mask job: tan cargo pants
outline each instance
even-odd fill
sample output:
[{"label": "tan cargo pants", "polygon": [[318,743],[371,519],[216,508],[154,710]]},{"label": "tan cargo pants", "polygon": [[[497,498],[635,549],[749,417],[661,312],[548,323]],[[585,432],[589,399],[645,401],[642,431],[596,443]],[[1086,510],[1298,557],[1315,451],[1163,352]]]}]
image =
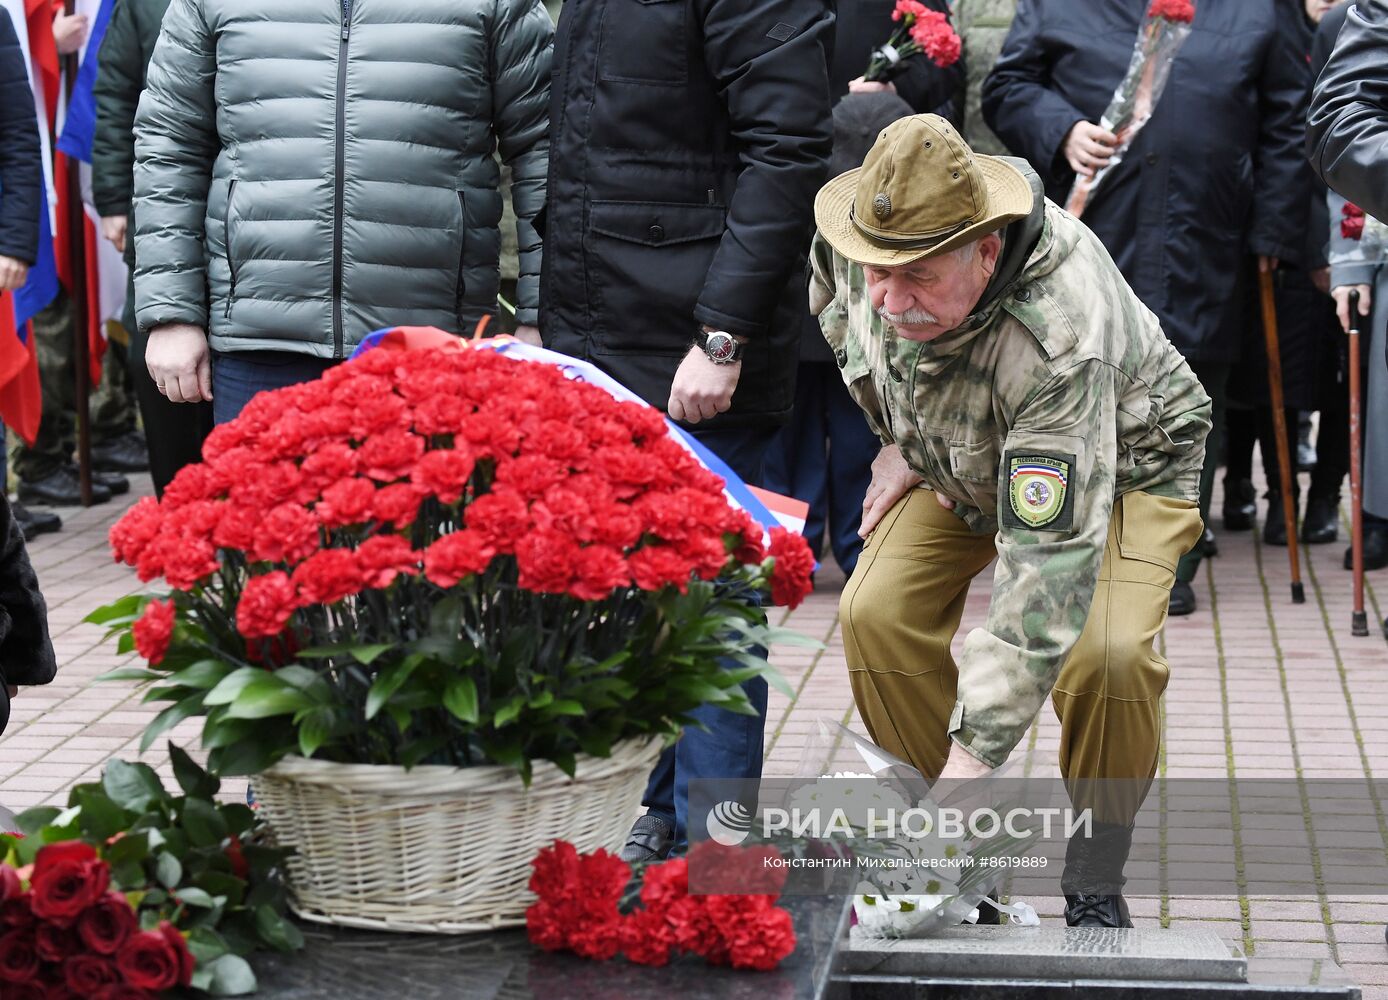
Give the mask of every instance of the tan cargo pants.
[{"label": "tan cargo pants", "polygon": [[[971,581],[996,555],[993,535],[975,535],[927,489],[913,489],[887,513],[868,541],[840,603],[843,638],[852,687],[860,714],[876,744],[911,763],[932,781],[943,768],[950,746],[947,730],[956,699],[958,671],[951,650]],[[1082,634],[1062,668],[1052,699],[1062,730],[1058,762],[1068,784],[1077,779],[1136,779],[1143,787],[1156,771],[1160,741],[1159,702],[1168,680],[1168,664],[1154,649],[1154,639],[1164,624],[1176,563],[1201,535],[1202,523],[1195,503],[1138,492],[1117,499],[1093,602]]]}]

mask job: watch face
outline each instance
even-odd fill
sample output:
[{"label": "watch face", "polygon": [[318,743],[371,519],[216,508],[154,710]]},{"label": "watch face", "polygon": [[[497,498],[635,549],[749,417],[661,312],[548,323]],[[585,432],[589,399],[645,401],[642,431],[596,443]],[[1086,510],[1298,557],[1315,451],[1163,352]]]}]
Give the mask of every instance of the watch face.
[{"label": "watch face", "polygon": [[720,332],[708,334],[705,349],[706,354],[715,362],[723,362],[731,360],[734,356],[736,349],[736,343],[730,334]]}]

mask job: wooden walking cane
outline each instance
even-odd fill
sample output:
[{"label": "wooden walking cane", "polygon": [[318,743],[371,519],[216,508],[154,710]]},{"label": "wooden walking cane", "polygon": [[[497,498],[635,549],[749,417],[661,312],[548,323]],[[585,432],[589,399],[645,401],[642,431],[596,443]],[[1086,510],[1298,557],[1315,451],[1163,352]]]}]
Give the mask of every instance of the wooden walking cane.
[{"label": "wooden walking cane", "polygon": [[[90,449],[89,366],[87,280],[85,233],[86,215],[82,197],[80,162],[69,155],[67,159],[67,185],[70,280],[69,297],[74,339],[75,403],[77,430],[77,459],[81,502],[85,508],[93,504]],[[66,97],[70,105],[79,69],[79,55],[74,53],[63,58]],[[65,0],[64,13],[70,17],[74,12],[74,0]]]},{"label": "wooden walking cane", "polygon": [[1364,575],[1362,507],[1361,402],[1359,307],[1360,293],[1352,290],[1348,295],[1349,327],[1348,331],[1350,487],[1353,583],[1353,604],[1351,630],[1354,636],[1367,636],[1369,632],[1364,603]]},{"label": "wooden walking cane", "polygon": [[1288,433],[1283,402],[1283,385],[1272,271],[1260,271],[1259,277],[1267,359],[1268,378],[1279,468],[1280,491],[1282,499],[1290,564],[1292,602],[1298,604],[1305,603],[1305,594],[1300,572],[1298,543],[1296,529],[1296,503],[1292,491],[1292,474]]}]

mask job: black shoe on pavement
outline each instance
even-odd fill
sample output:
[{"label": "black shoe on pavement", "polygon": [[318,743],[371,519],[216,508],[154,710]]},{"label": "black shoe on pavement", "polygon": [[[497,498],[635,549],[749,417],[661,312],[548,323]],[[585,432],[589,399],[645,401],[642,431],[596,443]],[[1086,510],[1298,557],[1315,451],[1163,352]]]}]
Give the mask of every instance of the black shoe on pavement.
[{"label": "black shoe on pavement", "polygon": [[1301,528],[1301,540],[1307,544],[1326,544],[1335,542],[1338,537],[1339,497],[1313,497],[1309,498]]},{"label": "black shoe on pavement", "polygon": [[[52,506],[78,506],[82,503],[79,484],[75,470],[68,467],[62,467],[47,476],[31,481],[21,480],[18,489],[19,502],[44,504]],[[103,503],[111,500],[111,491],[94,480],[92,484],[92,503]]]},{"label": "black shoe on pavement", "polygon": [[90,451],[93,469],[107,472],[140,472],[149,470],[149,458],[147,445],[143,435],[133,430],[114,439],[94,445]]},{"label": "black shoe on pavement", "polygon": [[1287,534],[1283,508],[1280,495],[1275,493],[1269,493],[1268,499],[1267,517],[1264,523],[1262,537],[1264,544],[1272,546],[1285,547],[1287,543]]},{"label": "black shoe on pavement", "polygon": [[1235,532],[1252,530],[1256,519],[1256,490],[1251,480],[1241,479],[1235,482],[1225,479],[1225,496],[1223,510],[1223,524],[1226,531]]},{"label": "black shoe on pavement", "polygon": [[[1364,528],[1364,567],[1366,571],[1381,569],[1388,566],[1388,528],[1375,526]],[[1353,570],[1353,552],[1351,547],[1346,549],[1342,566],[1347,570]]]},{"label": "black shoe on pavement", "polygon": [[1212,529],[1206,527],[1198,544],[1202,556],[1208,558],[1217,557],[1219,553],[1218,544]]},{"label": "black shoe on pavement", "polygon": [[17,501],[10,505],[16,521],[20,526],[26,542],[31,541],[37,536],[44,533],[61,531],[62,522],[59,516],[49,511],[32,511]]},{"label": "black shoe on pavement", "polygon": [[625,844],[619,853],[619,857],[630,864],[656,862],[666,858],[674,842],[674,831],[669,824],[659,817],[647,814],[638,818],[629,833]]},{"label": "black shoe on pavement", "polygon": [[91,473],[93,485],[99,485],[107,489],[113,497],[123,495],[130,491],[130,484],[128,479],[120,473],[105,471],[94,468]]},{"label": "black shoe on pavement", "polygon": [[1065,918],[1068,927],[1132,928],[1133,924],[1123,895],[1066,894]]},{"label": "black shoe on pavement", "polygon": [[1168,613],[1170,617],[1180,617],[1192,614],[1197,608],[1197,601],[1191,584],[1184,581],[1177,580],[1173,585],[1169,598]]}]

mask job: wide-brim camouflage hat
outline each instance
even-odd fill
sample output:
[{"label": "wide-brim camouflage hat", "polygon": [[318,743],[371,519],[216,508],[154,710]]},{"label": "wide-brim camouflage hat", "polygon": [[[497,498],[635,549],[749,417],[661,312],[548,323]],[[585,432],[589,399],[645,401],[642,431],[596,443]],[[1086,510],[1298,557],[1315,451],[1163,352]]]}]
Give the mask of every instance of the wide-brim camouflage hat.
[{"label": "wide-brim camouflage hat", "polygon": [[820,233],[840,253],[853,262],[874,266],[898,266],[957,248],[1031,214],[1035,198],[1025,175],[1002,159],[974,153],[946,120],[937,115],[916,115],[896,121],[882,131],[861,167],[838,175],[821,189],[815,201],[815,217]]}]

